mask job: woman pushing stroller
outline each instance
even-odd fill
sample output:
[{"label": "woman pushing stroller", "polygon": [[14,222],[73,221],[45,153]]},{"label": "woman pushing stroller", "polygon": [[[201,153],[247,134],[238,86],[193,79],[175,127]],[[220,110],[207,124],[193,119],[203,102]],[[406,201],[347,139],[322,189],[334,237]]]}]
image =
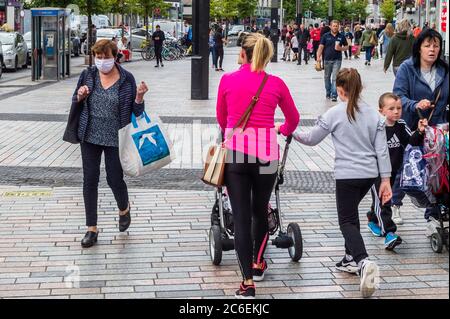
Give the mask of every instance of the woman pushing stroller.
[{"label": "woman pushing stroller", "polygon": [[[255,298],[255,281],[262,280],[267,269],[267,264],[264,259],[264,254],[269,238],[267,209],[277,174],[279,155],[279,149],[274,124],[275,110],[279,104],[287,120],[278,130],[287,137],[295,130],[299,122],[299,114],[286,84],[280,78],[266,74],[265,69],[272,58],[274,51],[272,43],[262,35],[252,32],[243,38],[239,58],[240,70],[224,75],[220,81],[217,105],[217,119],[225,138],[225,146],[229,150],[225,172],[225,183],[233,210],[235,242],[235,248],[243,280],[235,295],[238,298]],[[253,100],[257,103],[248,115],[249,103]]]}]

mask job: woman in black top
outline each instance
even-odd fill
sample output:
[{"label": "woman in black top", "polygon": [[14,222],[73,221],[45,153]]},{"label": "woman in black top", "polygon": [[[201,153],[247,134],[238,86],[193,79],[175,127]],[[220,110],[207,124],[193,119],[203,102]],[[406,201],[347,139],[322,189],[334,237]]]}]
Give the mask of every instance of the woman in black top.
[{"label": "woman in black top", "polygon": [[214,38],[215,52],[216,50],[215,61],[214,65],[216,71],[224,71],[222,67],[223,63],[224,53],[224,44],[226,41],[223,36],[223,32],[222,28],[218,28],[217,32],[215,34]]}]

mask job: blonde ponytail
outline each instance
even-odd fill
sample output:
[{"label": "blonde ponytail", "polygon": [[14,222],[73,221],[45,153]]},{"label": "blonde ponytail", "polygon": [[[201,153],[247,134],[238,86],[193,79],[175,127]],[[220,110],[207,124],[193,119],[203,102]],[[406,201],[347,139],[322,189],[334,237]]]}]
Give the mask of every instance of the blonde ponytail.
[{"label": "blonde ponytail", "polygon": [[246,36],[242,44],[242,48],[245,50],[248,60],[251,61],[251,67],[253,72],[258,72],[263,71],[268,64],[271,60],[274,54],[274,50],[272,42],[268,39],[262,35],[257,33],[251,33]]}]

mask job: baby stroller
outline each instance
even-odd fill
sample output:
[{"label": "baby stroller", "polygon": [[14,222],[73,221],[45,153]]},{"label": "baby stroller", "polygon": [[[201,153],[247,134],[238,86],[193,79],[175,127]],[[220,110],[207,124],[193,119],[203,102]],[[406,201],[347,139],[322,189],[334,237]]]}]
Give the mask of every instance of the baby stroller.
[{"label": "baby stroller", "polygon": [[[411,198],[413,204],[419,208],[425,208],[432,209],[433,215],[429,219],[427,226],[429,230],[431,248],[436,253],[442,253],[444,245],[449,250],[449,187],[448,136],[448,123],[446,124],[426,128],[423,150],[416,150],[409,153],[409,163],[403,166],[402,180],[402,184],[408,179],[423,179],[423,182],[426,186],[423,192],[412,191],[404,190]],[[419,172],[424,172],[419,176]],[[419,169],[422,165],[423,169]]]},{"label": "baby stroller", "polygon": [[[301,259],[303,251],[303,242],[300,228],[297,223],[290,223],[285,230],[283,223],[280,202],[280,187],[284,182],[284,171],[290,144],[292,140],[292,136],[286,137],[286,144],[281,163],[279,164],[277,176],[274,188],[276,201],[276,207],[274,210],[269,204],[268,211],[269,233],[273,237],[278,231],[278,235],[270,243],[278,248],[287,249],[293,262],[297,262]],[[211,227],[209,233],[210,255],[213,265],[220,265],[223,251],[227,251],[234,250],[234,231],[233,216],[229,200],[224,188],[218,188],[216,192],[216,199],[211,216]]]}]

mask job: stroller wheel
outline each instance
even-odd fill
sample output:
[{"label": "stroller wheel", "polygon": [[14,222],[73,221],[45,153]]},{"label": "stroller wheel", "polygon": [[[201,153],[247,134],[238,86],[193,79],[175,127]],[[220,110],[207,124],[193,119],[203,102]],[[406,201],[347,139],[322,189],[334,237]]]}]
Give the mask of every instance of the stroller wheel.
[{"label": "stroller wheel", "polygon": [[433,233],[430,240],[431,245],[432,249],[435,253],[442,253],[443,247],[443,243],[442,236],[438,233]]},{"label": "stroller wheel", "polygon": [[213,225],[210,229],[209,236],[210,256],[213,264],[216,265],[220,265],[222,258],[222,241],[221,230],[219,226],[215,225]]},{"label": "stroller wheel", "polygon": [[292,245],[289,249],[288,247],[289,254],[292,260],[292,261],[297,262],[301,259],[303,251],[303,243],[301,231],[299,225],[296,223],[291,223],[288,225],[287,232],[287,236],[291,238],[293,242],[293,247]]}]

